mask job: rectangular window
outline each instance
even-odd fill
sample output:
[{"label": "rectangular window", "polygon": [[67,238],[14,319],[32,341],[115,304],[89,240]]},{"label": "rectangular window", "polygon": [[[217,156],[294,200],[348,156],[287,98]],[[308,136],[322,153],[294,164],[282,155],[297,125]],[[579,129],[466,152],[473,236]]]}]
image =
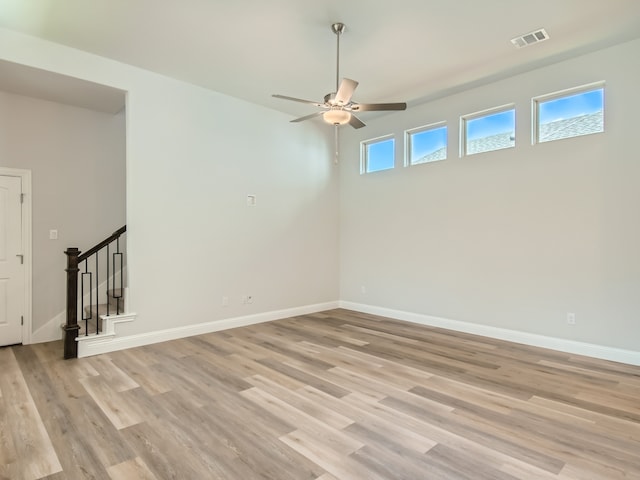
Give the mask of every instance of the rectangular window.
[{"label": "rectangular window", "polygon": [[441,160],[447,159],[447,126],[443,122],[406,131],[405,135],[406,153],[406,158],[405,165],[416,165]]},{"label": "rectangular window", "polygon": [[470,155],[485,152],[515,147],[515,109],[513,105],[508,105],[468,115],[461,117],[461,156]]},{"label": "rectangular window", "polygon": [[533,143],[540,143],[596,133],[604,132],[604,83],[600,83],[576,88],[534,98],[532,109],[534,117],[533,123],[534,127],[533,138]]},{"label": "rectangular window", "polygon": [[395,141],[393,136],[387,136],[365,141],[361,143],[361,173],[370,173],[394,168],[395,162]]}]

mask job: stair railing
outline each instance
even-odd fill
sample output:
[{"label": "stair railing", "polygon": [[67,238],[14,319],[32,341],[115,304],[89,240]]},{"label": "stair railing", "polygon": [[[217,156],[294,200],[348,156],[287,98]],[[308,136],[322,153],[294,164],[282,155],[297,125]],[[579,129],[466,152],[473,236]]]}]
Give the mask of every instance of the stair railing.
[{"label": "stair railing", "polygon": [[[78,345],[76,340],[81,327],[78,321],[78,303],[80,303],[81,320],[84,324],[85,335],[89,335],[89,322],[95,315],[96,329],[96,335],[101,333],[101,323],[98,310],[100,290],[100,253],[105,249],[106,257],[106,315],[118,315],[123,312],[124,305],[121,304],[124,290],[124,257],[120,247],[120,238],[126,231],[126,225],[116,231],[110,236],[82,254],[77,247],[70,247],[64,252],[67,256],[67,277],[66,322],[63,328],[64,332],[64,359],[77,358]],[[117,301],[113,313],[111,310],[110,297]],[[78,302],[78,295],[80,289],[80,302]],[[85,309],[85,299],[89,304]],[[112,246],[116,249],[111,251]]]}]

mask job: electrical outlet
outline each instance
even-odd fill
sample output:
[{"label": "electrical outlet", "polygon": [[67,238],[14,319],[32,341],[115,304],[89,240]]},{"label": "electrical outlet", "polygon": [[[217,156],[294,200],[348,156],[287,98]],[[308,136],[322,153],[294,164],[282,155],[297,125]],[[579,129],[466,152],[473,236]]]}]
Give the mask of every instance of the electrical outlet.
[{"label": "electrical outlet", "polygon": [[229,306],[229,297],[227,296],[223,296],[221,301],[221,305],[224,307]]},{"label": "electrical outlet", "polygon": [[570,325],[574,325],[576,324],[576,320],[575,313],[569,312],[567,314],[567,323]]},{"label": "electrical outlet", "polygon": [[366,294],[366,286],[361,286],[361,292],[362,294]]},{"label": "electrical outlet", "polygon": [[251,304],[253,303],[253,299],[252,295],[246,294],[245,294],[241,296],[241,303],[244,304]]}]

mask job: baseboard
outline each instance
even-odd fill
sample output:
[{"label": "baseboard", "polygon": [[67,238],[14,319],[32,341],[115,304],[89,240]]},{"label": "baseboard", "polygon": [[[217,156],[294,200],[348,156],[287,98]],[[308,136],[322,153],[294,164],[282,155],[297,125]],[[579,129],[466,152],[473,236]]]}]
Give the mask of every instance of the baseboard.
[{"label": "baseboard", "polygon": [[[79,357],[83,357],[172,340],[291,317],[341,308],[410,322],[504,340],[527,345],[545,348],[633,365],[640,366],[640,352],[627,350],[501,328],[404,311],[346,301],[335,301],[318,304],[261,313],[245,316],[231,318],[122,337],[118,337],[114,334],[103,335],[88,342],[80,342],[79,347]],[[55,330],[56,340],[60,338],[59,321]],[[121,321],[131,321],[128,316]],[[36,334],[43,328],[33,335],[35,344]]]},{"label": "baseboard", "polygon": [[627,350],[547,336],[518,331],[426,315],[345,301],[339,301],[340,307],[351,310],[415,323],[504,340],[527,345],[545,348],[633,365],[640,366],[640,352]]},{"label": "baseboard", "polygon": [[167,341],[229,329],[267,322],[280,319],[338,308],[340,302],[330,302],[261,313],[251,315],[208,322],[162,330],[120,337],[113,335],[103,335],[97,336],[91,341],[86,341],[79,344],[78,357],[84,357]]}]

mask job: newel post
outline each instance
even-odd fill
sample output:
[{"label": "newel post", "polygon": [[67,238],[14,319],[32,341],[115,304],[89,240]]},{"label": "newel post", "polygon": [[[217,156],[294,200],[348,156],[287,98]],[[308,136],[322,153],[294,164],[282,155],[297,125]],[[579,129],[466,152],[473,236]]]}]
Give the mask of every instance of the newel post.
[{"label": "newel post", "polygon": [[64,332],[64,359],[77,358],[77,350],[78,350],[76,338],[80,327],[77,322],[78,288],[78,257],[81,252],[76,247],[70,247],[64,252],[67,256],[67,288],[66,323],[63,328]]}]

